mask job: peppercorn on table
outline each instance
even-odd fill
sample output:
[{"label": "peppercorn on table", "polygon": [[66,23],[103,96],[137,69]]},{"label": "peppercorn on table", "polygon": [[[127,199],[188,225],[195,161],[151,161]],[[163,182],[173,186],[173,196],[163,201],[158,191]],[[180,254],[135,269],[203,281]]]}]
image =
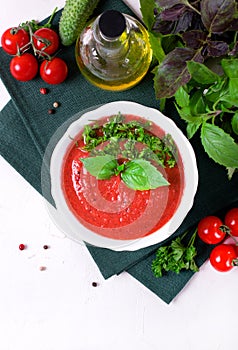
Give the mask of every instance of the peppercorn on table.
[{"label": "peppercorn on table", "polygon": [[[181,291],[167,304],[164,294],[160,298],[142,283],[148,277],[143,275],[150,260],[138,252],[137,261],[144,259],[143,272],[135,262],[131,269],[128,265],[131,260],[127,255],[122,255],[122,260],[127,259],[128,272],[121,272],[118,266],[109,279],[110,263],[106,254],[102,270],[96,265],[98,251],[92,249],[91,255],[85,246],[68,239],[58,227],[52,222],[41,194],[38,176],[41,166],[39,159],[39,151],[33,141],[27,138],[28,132],[18,117],[15,103],[18,95],[10,96],[2,83],[0,87],[0,130],[1,134],[0,181],[0,243],[1,247],[0,264],[1,283],[0,296],[0,323],[1,327],[0,348],[4,350],[24,349],[47,350],[75,350],[136,348],[140,350],[161,349],[171,350],[175,348],[182,349],[226,349],[236,344],[236,316],[235,299],[238,289],[237,275],[238,270],[234,269],[228,273],[222,274],[214,271],[208,261],[201,265],[199,272],[189,277]],[[23,0],[20,4],[15,0],[10,3],[4,0],[1,5],[0,24],[0,36],[8,28],[31,19],[42,20],[50,15],[55,7],[63,8],[64,0],[40,2]],[[64,108],[62,97],[52,93],[52,104],[59,103],[46,108],[58,109]],[[128,12],[132,9],[136,15],[140,17],[138,0],[127,0]],[[209,192],[204,199],[204,211],[214,204],[209,202]],[[139,98],[134,91],[142,89],[144,85],[138,85],[137,90],[131,90],[132,98]],[[26,147],[21,140],[27,140],[27,146],[31,148],[31,153],[25,153]],[[210,189],[218,193],[224,189],[221,183],[220,188]],[[175,283],[170,286],[176,290],[179,280],[175,278]],[[37,92],[31,96],[24,97],[37,100]],[[25,81],[24,95],[29,92]],[[48,118],[57,118],[57,111]],[[226,193],[220,193],[223,202]],[[198,335],[198,329],[201,330],[202,336]],[[30,170],[30,176],[25,176]],[[141,281],[137,276],[142,275]],[[123,262],[120,268],[123,271]]]}]

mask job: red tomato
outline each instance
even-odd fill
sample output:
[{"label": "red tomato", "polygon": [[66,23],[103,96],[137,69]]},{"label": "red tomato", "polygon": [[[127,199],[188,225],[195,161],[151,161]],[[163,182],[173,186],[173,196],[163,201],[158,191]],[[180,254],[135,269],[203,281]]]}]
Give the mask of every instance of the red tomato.
[{"label": "red tomato", "polygon": [[59,84],[63,82],[66,78],[68,73],[68,69],[67,65],[63,59],[56,57],[51,60],[52,61],[44,60],[42,63],[40,67],[40,75],[43,80],[49,84]]},{"label": "red tomato", "polygon": [[234,259],[237,259],[237,254],[236,250],[235,245],[229,244],[220,244],[213,249],[210,255],[210,262],[211,264],[217,271],[224,272],[231,270],[233,268],[233,264],[232,264]]},{"label": "red tomato", "polygon": [[219,243],[225,238],[226,234],[227,233],[223,232],[219,229],[222,224],[223,224],[221,220],[218,217],[214,216],[208,216],[200,220],[200,221],[198,225],[198,235],[205,243],[210,244],[215,244]]},{"label": "red tomato", "polygon": [[41,28],[37,30],[36,30],[33,35],[33,42],[36,49],[44,52],[50,55],[54,54],[57,50],[58,50],[60,41],[59,38],[58,34],[53,30],[49,28]]},{"label": "red tomato", "polygon": [[25,53],[19,56],[15,56],[11,61],[10,64],[10,71],[14,78],[20,81],[28,81],[34,78],[36,75],[38,71],[38,62],[34,55],[33,55],[29,53]]},{"label": "red tomato", "polygon": [[225,216],[225,225],[229,227],[231,235],[236,236],[238,236],[238,208],[234,208],[230,210],[229,210]]},{"label": "red tomato", "polygon": [[29,43],[29,36],[27,32],[23,29],[13,28],[6,29],[1,38],[1,44],[4,51],[11,55],[16,55],[19,47],[20,48],[21,48]]}]

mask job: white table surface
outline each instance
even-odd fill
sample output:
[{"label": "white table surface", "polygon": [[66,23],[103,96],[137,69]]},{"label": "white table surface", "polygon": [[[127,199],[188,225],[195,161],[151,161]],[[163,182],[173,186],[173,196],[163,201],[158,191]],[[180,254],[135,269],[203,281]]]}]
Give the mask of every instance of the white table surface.
[{"label": "white table surface", "polygon": [[[0,157],[0,312],[0,350],[117,350],[121,349],[154,350],[227,350],[237,346],[237,314],[238,270],[223,274],[216,273],[207,262],[169,306],[127,273],[104,280],[86,248],[66,238],[56,227],[49,217],[43,199],[4,159]],[[9,1],[1,0],[0,35],[7,28],[29,19],[41,20],[50,14],[55,7],[61,8],[64,4],[64,0],[33,0]],[[3,86],[0,86],[0,109],[10,99]],[[23,251],[18,250],[19,243],[27,244],[27,249]],[[139,9],[138,0],[129,1]],[[50,245],[48,251],[42,248],[44,244]],[[40,271],[39,266],[46,266],[46,271]],[[91,285],[94,281],[99,284],[96,288]]]}]

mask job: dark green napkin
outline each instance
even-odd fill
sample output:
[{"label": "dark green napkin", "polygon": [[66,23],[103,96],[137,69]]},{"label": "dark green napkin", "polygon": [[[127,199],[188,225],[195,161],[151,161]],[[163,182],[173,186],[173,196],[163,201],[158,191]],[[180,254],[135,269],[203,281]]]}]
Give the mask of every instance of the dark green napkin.
[{"label": "dark green napkin", "polygon": [[[63,124],[67,125],[75,114],[93,106],[117,100],[131,100],[157,109],[159,105],[154,96],[152,76],[149,72],[146,77],[139,85],[132,89],[124,92],[112,92],[104,91],[92,86],[80,75],[74,59],[74,47],[62,49],[61,55],[67,62],[69,66],[69,76],[66,82],[57,86],[51,86],[44,83],[38,78],[28,83],[20,83],[11,78],[9,71],[9,64],[10,58],[0,49],[0,75],[10,94],[12,99],[0,114],[0,131],[1,135],[0,150],[1,155],[28,181],[40,192],[42,191],[41,184],[41,169],[42,159],[46,148],[53,134]],[[137,279],[168,303],[176,296],[192,276],[191,272],[184,272],[179,275],[169,274],[160,279],[156,279],[151,272],[151,263],[155,255],[155,252],[159,244],[133,252],[116,252],[106,249],[89,246],[87,247],[105,278],[126,270]],[[238,176],[234,176],[233,181],[228,181],[225,170],[208,159],[201,147],[200,140],[195,138],[192,142],[196,153],[199,171],[199,185],[194,205],[190,212],[178,230],[174,233],[173,238],[194,225],[200,218],[233,204],[238,198]],[[130,10],[120,1],[114,0],[101,1],[101,6],[97,9],[98,13],[107,8],[113,8],[131,14]],[[178,116],[173,106],[169,104],[165,112],[183,131],[185,126]],[[197,242],[199,253],[198,262],[199,266],[205,261],[209,253],[210,248],[199,241]],[[54,101],[59,101],[61,105],[54,115],[49,115],[48,111]],[[40,95],[39,88],[47,85],[50,91],[48,95]],[[55,19],[56,26],[60,14]]]}]

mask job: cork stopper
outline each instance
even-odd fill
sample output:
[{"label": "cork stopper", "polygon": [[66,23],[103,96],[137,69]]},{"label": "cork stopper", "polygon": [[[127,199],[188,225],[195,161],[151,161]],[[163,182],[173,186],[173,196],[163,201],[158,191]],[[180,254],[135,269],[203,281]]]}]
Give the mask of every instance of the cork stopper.
[{"label": "cork stopper", "polygon": [[104,12],[103,12],[99,19],[99,28],[102,34],[106,37],[110,38],[114,38],[118,37],[122,34],[126,27],[126,21],[124,16],[121,12],[114,10],[108,10]]}]

